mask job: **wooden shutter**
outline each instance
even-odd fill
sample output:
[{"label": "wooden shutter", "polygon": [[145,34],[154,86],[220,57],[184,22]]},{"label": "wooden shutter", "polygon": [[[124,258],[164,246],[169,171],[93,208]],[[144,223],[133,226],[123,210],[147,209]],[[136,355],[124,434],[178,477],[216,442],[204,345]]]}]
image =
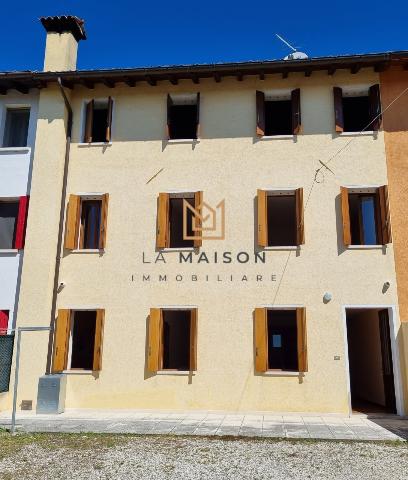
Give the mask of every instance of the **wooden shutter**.
[{"label": "wooden shutter", "polygon": [[101,207],[100,233],[99,238],[99,249],[104,249],[106,245],[107,226],[108,208],[109,198],[109,194],[107,193],[102,196]]},{"label": "wooden shutter", "polygon": [[256,136],[261,137],[265,135],[265,97],[264,92],[258,91],[257,89],[256,94]]},{"label": "wooden shutter", "polygon": [[28,214],[29,196],[23,196],[19,198],[19,205],[17,221],[14,248],[19,250],[24,248],[27,216]]},{"label": "wooden shutter", "polygon": [[103,337],[104,321],[105,311],[102,309],[98,309],[96,312],[95,340],[94,344],[93,367],[93,371],[100,371],[102,368],[102,351]]},{"label": "wooden shutter", "polygon": [[158,203],[157,226],[156,244],[157,248],[165,248],[169,246],[169,193],[159,193]]},{"label": "wooden shutter", "polygon": [[200,138],[201,131],[200,116],[200,92],[198,92],[197,95],[196,103],[197,107],[196,127],[196,137],[197,139]]},{"label": "wooden shutter", "polygon": [[369,103],[370,107],[369,108],[370,120],[372,121],[371,126],[372,131],[379,131],[382,121],[382,115],[380,91],[380,87],[378,83],[369,88]]},{"label": "wooden shutter", "polygon": [[92,141],[93,118],[94,106],[94,100],[92,100],[86,104],[86,108],[85,127],[84,142],[87,143],[91,143]]},{"label": "wooden shutter", "polygon": [[173,104],[173,101],[169,93],[167,96],[167,123],[166,130],[167,138],[170,139],[171,139],[171,108]]},{"label": "wooden shutter", "polygon": [[344,126],[343,105],[342,100],[343,96],[342,93],[342,89],[339,87],[333,87],[334,110],[335,118],[335,131],[341,134],[344,130]]},{"label": "wooden shutter", "polygon": [[69,198],[69,202],[67,206],[67,215],[65,235],[65,239],[64,248],[73,250],[77,247],[78,233],[80,212],[81,200],[80,196],[71,194]]},{"label": "wooden shutter", "polygon": [[380,225],[381,230],[380,237],[381,243],[384,245],[392,242],[392,238],[390,216],[389,208],[388,191],[388,187],[385,185],[378,188],[377,192],[379,209]]},{"label": "wooden shutter", "polygon": [[64,371],[67,367],[68,351],[71,317],[71,310],[67,309],[60,309],[58,312],[58,316],[55,323],[54,340],[54,346],[52,368],[52,373],[56,373]]},{"label": "wooden shutter", "polygon": [[299,372],[308,372],[307,347],[307,343],[306,320],[306,309],[303,307],[296,309],[297,329],[297,338],[298,360],[298,366]]},{"label": "wooden shutter", "polygon": [[264,190],[259,190],[259,188],[257,192],[258,206],[258,228],[257,232],[258,238],[258,245],[264,247],[268,246],[268,232],[267,209],[267,192]]},{"label": "wooden shutter", "polygon": [[292,91],[291,94],[292,117],[292,130],[294,135],[300,134],[302,129],[301,118],[300,92],[299,88]]},{"label": "wooden shutter", "polygon": [[255,308],[254,319],[254,326],[255,348],[255,370],[258,372],[266,372],[268,368],[268,354],[267,331],[267,308]]},{"label": "wooden shutter", "polygon": [[113,103],[112,97],[109,96],[108,101],[107,119],[106,136],[106,142],[110,142],[111,140],[112,121]]},{"label": "wooden shutter", "polygon": [[349,193],[347,187],[340,187],[341,197],[341,210],[342,214],[343,236],[343,241],[345,246],[351,245],[351,229],[350,222],[349,199]]},{"label": "wooden shutter", "polygon": [[[195,226],[198,227],[202,227],[202,223],[201,216],[203,211],[202,207],[203,197],[203,192],[201,191],[197,191],[199,192],[195,192],[194,197],[195,201],[194,202],[194,206],[195,210],[199,213],[200,217],[195,216]],[[197,237],[194,241],[194,247],[198,248],[202,246],[202,231],[201,230],[195,232],[195,236]]]},{"label": "wooden shutter", "polygon": [[296,237],[297,245],[301,245],[305,243],[304,232],[304,216],[303,193],[303,188],[299,188],[295,190],[296,206]]},{"label": "wooden shutter", "polygon": [[198,310],[199,309],[195,308],[191,310],[190,336],[190,371],[197,371],[197,326]]},{"label": "wooden shutter", "polygon": [[161,348],[162,340],[162,310],[159,308],[150,308],[150,314],[148,332],[148,338],[147,367],[150,372],[157,372],[161,367],[161,354],[162,346]]}]

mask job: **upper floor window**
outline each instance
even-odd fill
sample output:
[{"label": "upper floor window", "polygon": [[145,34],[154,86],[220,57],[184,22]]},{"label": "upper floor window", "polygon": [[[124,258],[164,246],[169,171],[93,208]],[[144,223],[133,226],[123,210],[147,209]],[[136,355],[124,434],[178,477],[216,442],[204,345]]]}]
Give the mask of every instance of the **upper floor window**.
[{"label": "upper floor window", "polygon": [[70,195],[68,206],[66,226],[65,239],[64,245],[66,249],[76,249],[85,250],[104,249],[106,242],[106,234],[109,194],[94,196],[86,196]]},{"label": "upper floor window", "polygon": [[348,132],[376,131],[380,128],[381,122],[381,108],[380,89],[378,84],[367,88],[347,88],[333,87],[335,119],[335,128],[337,133]]},{"label": "upper floor window", "polygon": [[23,249],[24,247],[26,224],[28,209],[28,203],[29,197],[25,196],[17,199],[0,200],[0,249]]},{"label": "upper floor window", "polygon": [[160,193],[158,201],[157,227],[156,244],[157,248],[188,248],[199,247],[202,243],[201,236],[197,236],[202,232],[196,232],[194,228],[199,226],[203,193],[202,191],[189,193]]},{"label": "upper floor window", "polygon": [[199,136],[199,129],[200,123],[199,119],[200,101],[200,93],[195,94],[168,94],[167,99],[167,134],[169,139],[197,139]]},{"label": "upper floor window", "polygon": [[93,99],[86,104],[85,124],[84,133],[84,143],[108,143],[111,141],[112,119],[113,101],[110,96],[107,100],[97,100]]},{"label": "upper floor window", "polygon": [[265,247],[284,247],[297,246],[304,243],[303,195],[303,188],[292,190],[258,190],[257,198],[258,202],[258,245]]},{"label": "upper floor window", "polygon": [[301,129],[300,93],[300,89],[296,89],[285,93],[273,92],[268,92],[256,91],[257,126],[256,130],[257,136],[296,135],[300,133]]},{"label": "upper floor window", "polygon": [[383,245],[392,242],[389,214],[388,199],[388,191],[387,186],[372,188],[351,188],[341,187],[341,198],[343,222],[343,237],[345,245]]},{"label": "upper floor window", "polygon": [[27,145],[28,132],[30,113],[30,108],[7,108],[6,115],[3,143],[3,147],[26,147]]}]

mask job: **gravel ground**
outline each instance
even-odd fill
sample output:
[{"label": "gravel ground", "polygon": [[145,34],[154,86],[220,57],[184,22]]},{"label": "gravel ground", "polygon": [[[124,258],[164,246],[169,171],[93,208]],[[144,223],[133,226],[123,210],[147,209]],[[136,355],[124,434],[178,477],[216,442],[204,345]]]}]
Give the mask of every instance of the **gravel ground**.
[{"label": "gravel ground", "polygon": [[106,435],[88,434],[20,434],[14,437],[2,432],[0,436],[0,480],[59,479],[150,479],[183,479],[259,480],[264,479],[334,479],[338,480],[369,479],[408,480],[408,444],[400,442],[381,443],[371,442],[362,442],[259,439],[158,436]]}]

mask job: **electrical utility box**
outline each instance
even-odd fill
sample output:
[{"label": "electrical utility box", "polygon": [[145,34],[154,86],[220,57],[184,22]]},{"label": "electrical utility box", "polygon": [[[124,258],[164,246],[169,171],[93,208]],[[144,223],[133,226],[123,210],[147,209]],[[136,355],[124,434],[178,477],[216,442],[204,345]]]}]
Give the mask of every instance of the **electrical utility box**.
[{"label": "electrical utility box", "polygon": [[39,378],[36,414],[59,414],[64,412],[65,408],[66,386],[66,375],[60,374],[54,375],[45,375]]}]

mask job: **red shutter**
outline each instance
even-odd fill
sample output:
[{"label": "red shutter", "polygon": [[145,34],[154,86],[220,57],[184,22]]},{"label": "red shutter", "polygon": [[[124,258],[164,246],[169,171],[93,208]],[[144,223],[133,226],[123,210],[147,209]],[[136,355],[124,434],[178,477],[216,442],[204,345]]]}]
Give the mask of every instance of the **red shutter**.
[{"label": "red shutter", "polygon": [[0,310],[0,335],[6,335],[8,327],[9,315],[9,311],[7,310]]},{"label": "red shutter", "polygon": [[24,247],[26,227],[26,223],[28,211],[29,200],[29,196],[22,196],[19,200],[19,208],[17,222],[14,249],[23,249]]}]

